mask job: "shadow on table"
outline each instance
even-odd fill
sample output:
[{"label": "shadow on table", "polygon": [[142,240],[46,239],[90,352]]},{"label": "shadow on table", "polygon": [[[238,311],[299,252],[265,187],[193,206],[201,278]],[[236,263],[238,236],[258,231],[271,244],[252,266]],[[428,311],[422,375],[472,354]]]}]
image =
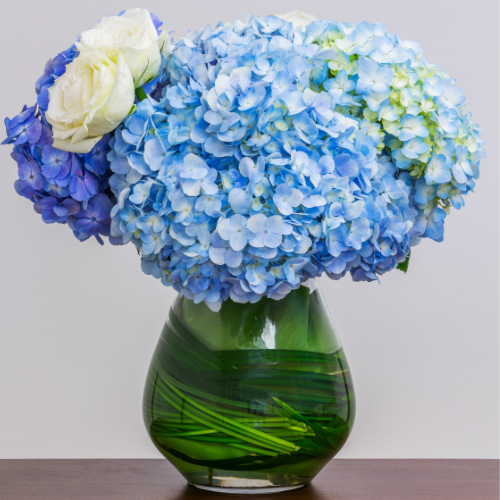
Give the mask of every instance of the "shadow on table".
[{"label": "shadow on table", "polygon": [[[268,499],[285,500],[340,500],[342,499],[331,495],[331,493],[321,492],[312,485],[310,485],[300,489],[288,492],[273,494],[264,494],[256,495],[257,498],[264,500]],[[232,498],[245,498],[252,497],[255,495],[242,495],[228,494],[228,495],[207,491],[199,490],[192,486],[186,485],[178,494],[170,499],[168,500],[185,500],[218,499],[226,498],[229,500]]]}]

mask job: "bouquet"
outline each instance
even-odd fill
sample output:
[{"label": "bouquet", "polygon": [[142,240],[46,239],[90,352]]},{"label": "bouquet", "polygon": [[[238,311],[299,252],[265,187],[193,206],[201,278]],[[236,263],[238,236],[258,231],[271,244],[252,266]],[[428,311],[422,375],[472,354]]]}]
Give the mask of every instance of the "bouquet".
[{"label": "bouquet", "polygon": [[49,60],[36,84],[37,103],[4,122],[20,175],[14,189],[30,201],[45,223],[67,224],[80,242],[91,237],[117,245],[132,243],[140,253],[142,270],[196,303],[204,302],[214,311],[225,301],[257,302],[263,295],[278,301],[309,279],[324,274],[338,280],[349,273],[355,281],[373,281],[394,268],[407,271],[411,248],[425,238],[443,241],[445,217],[464,204],[463,196],[474,188],[484,153],[478,127],[464,110],[465,95],[448,74],[424,59],[420,45],[386,32],[382,24],[333,22],[298,13],[261,18],[248,14],[245,20],[192,31],[175,42],[157,17],[143,9],[132,9],[101,19],[95,27],[81,34],[71,47]]}]

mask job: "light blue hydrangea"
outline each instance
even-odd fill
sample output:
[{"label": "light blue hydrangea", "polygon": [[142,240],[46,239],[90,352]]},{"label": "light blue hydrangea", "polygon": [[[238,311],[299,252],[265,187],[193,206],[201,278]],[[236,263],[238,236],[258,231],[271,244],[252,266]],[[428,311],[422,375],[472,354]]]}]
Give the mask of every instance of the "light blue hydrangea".
[{"label": "light blue hydrangea", "polygon": [[371,281],[409,259],[410,247],[427,237],[440,242],[444,235],[444,220],[452,207],[463,207],[463,196],[473,189],[483,151],[478,128],[463,111],[464,95],[453,79],[423,58],[420,46],[387,33],[381,24],[359,23],[313,22],[303,31],[272,15],[262,19],[248,15],[246,20],[191,32],[174,44],[157,91],[141,102],[111,138],[110,167],[113,174],[108,182],[118,202],[112,211],[111,234],[133,242],[140,252],[143,270],[197,303],[203,301],[216,310],[227,297],[238,302],[256,302],[263,294],[278,300],[310,278],[325,274],[337,280],[349,272],[355,281]]}]

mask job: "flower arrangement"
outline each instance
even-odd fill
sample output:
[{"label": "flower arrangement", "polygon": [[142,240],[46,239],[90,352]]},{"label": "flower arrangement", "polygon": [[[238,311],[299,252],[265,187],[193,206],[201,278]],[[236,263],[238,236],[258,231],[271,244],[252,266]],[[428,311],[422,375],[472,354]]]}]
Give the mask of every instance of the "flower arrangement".
[{"label": "flower arrangement", "polygon": [[36,85],[37,104],[6,120],[7,143],[15,145],[12,154],[18,165],[17,192],[31,201],[44,222],[67,224],[79,240],[107,237],[112,244],[133,243],[141,255],[142,270],[196,303],[203,302],[216,311],[227,298],[239,303],[256,302],[263,296],[279,300],[308,280],[324,273],[337,280],[349,273],[355,281],[370,281],[395,268],[407,271],[411,248],[423,238],[443,241],[445,216],[464,205],[463,196],[473,189],[484,153],[478,127],[464,111],[464,94],[449,75],[424,59],[419,45],[388,33],[381,24],[334,22],[296,14],[259,18],[249,14],[244,21],[203,28],[173,42],[157,17],[140,8],[103,18],[96,27],[81,34],[75,44],[49,61]]}]

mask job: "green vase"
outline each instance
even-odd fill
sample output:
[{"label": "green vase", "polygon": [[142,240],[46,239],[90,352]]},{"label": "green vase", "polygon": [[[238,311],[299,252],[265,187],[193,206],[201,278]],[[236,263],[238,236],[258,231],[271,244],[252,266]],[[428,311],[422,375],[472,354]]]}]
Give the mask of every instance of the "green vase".
[{"label": "green vase", "polygon": [[218,492],[239,493],[267,493],[291,490],[308,484],[345,443],[353,426],[355,411],[354,389],[348,364],[319,290],[303,285],[278,302],[264,297],[254,304],[241,304],[227,300],[219,312],[213,312],[203,303],[198,304],[179,296],[171,308],[154,354],[147,377],[143,405],[144,420],[150,437],[157,448],[193,486]]}]

